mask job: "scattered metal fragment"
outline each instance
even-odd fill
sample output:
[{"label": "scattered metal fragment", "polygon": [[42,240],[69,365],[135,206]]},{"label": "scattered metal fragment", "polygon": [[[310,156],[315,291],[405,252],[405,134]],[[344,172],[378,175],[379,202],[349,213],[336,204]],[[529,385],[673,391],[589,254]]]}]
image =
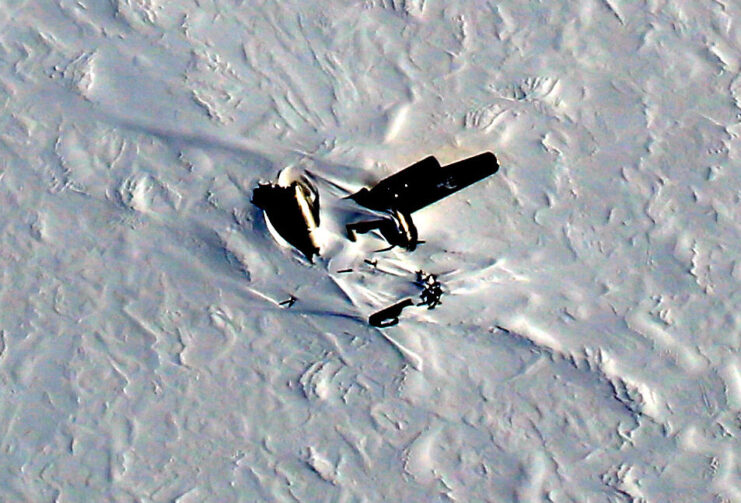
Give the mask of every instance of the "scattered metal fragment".
[{"label": "scattered metal fragment", "polygon": [[354,240],[355,232],[363,233],[378,229],[392,247],[398,246],[412,251],[422,242],[417,239],[417,232],[411,217],[411,214],[497,172],[499,167],[496,156],[489,151],[476,156],[457,162],[442,168],[436,159],[430,156],[379,182],[372,189],[364,188],[349,197],[359,204],[372,210],[388,212],[391,218],[349,224],[347,228],[349,239]]},{"label": "scattered metal fragment", "polygon": [[399,323],[399,317],[405,307],[414,305],[412,299],[407,298],[393,305],[383,309],[373,314],[369,318],[369,324],[375,327],[382,328],[393,326]]},{"label": "scattered metal fragment", "polygon": [[[411,217],[413,213],[497,172],[499,163],[493,153],[487,152],[442,168],[434,157],[428,157],[383,180],[370,189],[364,188],[348,197],[371,210],[385,212],[386,217],[346,224],[348,238],[355,242],[357,234],[378,231],[390,246],[386,250],[397,246],[412,251],[423,241],[419,240],[417,229]],[[314,235],[319,225],[319,195],[313,183],[305,176],[291,178],[288,170],[283,170],[277,183],[260,183],[253,191],[252,203],[263,210],[267,222],[278,241],[284,240],[304,254],[309,261],[321,252]],[[421,288],[419,305],[431,310],[440,305],[444,289],[436,275],[419,270],[416,274],[415,284]],[[374,327],[383,328],[397,325],[404,308],[416,305],[412,298],[406,298],[371,315],[367,321]],[[281,307],[291,308],[297,300],[292,294],[289,299],[279,303]],[[378,270],[378,260],[364,260],[374,270]],[[349,268],[336,271],[338,273],[351,273],[354,269]]]},{"label": "scattered metal fragment", "polygon": [[319,195],[314,185],[305,176],[292,181],[288,185],[261,183],[253,191],[252,203],[263,210],[269,223],[282,238],[301,252],[309,261],[313,263],[313,256],[319,254],[320,250],[315,238],[314,232],[319,225]]},{"label": "scattered metal fragment", "polygon": [[442,284],[437,280],[437,276],[432,274],[428,274],[421,270],[416,272],[416,284],[423,289],[420,295],[421,301],[420,305],[426,305],[429,310],[434,309],[437,305],[441,304],[441,298],[443,294]]},{"label": "scattered metal fragment", "polygon": [[290,294],[289,299],[288,299],[279,303],[280,306],[286,306],[287,308],[291,308],[294,305],[297,300],[297,298]]}]

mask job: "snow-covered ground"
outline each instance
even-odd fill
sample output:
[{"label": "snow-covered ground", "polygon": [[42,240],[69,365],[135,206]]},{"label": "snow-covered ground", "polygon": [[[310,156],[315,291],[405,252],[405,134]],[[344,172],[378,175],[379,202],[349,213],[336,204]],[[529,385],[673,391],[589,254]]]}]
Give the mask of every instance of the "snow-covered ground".
[{"label": "snow-covered ground", "polygon": [[[733,2],[590,0],[568,2],[397,0],[4,0],[0,5],[0,266],[0,501],[15,502],[325,502],[741,502],[741,140],[741,5]],[[500,173],[416,214],[422,247],[374,254],[385,242],[368,234],[351,243],[343,235],[346,195],[431,154],[445,164],[485,151],[497,153]],[[312,265],[271,238],[261,212],[249,202],[252,188],[290,166],[314,175],[322,202],[323,256]],[[412,281],[417,268],[438,274],[446,293],[437,309],[408,308],[399,325],[381,331],[367,325],[368,314],[419,291]],[[291,308],[277,304],[292,296],[298,300]]]}]

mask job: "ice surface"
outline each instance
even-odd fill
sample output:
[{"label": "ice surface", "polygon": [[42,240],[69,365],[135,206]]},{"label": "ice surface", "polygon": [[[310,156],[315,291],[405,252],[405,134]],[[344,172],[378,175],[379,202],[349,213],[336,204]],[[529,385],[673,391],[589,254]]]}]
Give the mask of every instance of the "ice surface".
[{"label": "ice surface", "polygon": [[[0,332],[0,502],[458,501],[463,502],[741,502],[741,172],[741,27],[741,6],[733,2],[586,0],[575,2],[376,0],[302,2],[265,0],[5,0],[0,11],[0,166],[2,301]],[[487,150],[497,154],[500,173],[414,215],[423,246],[373,255],[380,239],[345,240],[344,225],[359,215],[341,199],[430,154],[446,165]],[[252,188],[290,166],[312,173],[322,198],[322,257],[312,264],[274,242],[260,211],[249,203]],[[436,273],[446,293],[437,309],[408,308],[397,326],[379,330],[367,324],[369,314],[418,293],[414,272]]]}]

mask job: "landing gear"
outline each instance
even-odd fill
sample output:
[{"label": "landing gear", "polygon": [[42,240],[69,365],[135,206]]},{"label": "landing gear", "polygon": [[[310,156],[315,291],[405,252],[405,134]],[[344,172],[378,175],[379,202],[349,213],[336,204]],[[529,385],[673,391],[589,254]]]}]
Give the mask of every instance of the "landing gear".
[{"label": "landing gear", "polygon": [[410,215],[398,210],[389,211],[390,218],[379,219],[352,223],[346,226],[348,237],[351,241],[356,241],[356,233],[362,234],[370,232],[377,229],[385,239],[391,246],[380,251],[386,251],[398,246],[409,251],[413,251],[422,242],[418,240],[418,233]]}]

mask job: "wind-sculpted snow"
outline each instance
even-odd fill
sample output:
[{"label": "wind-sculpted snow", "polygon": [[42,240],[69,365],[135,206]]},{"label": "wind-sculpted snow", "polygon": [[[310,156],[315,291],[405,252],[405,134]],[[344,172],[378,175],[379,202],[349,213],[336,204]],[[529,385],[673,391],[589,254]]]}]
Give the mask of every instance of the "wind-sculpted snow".
[{"label": "wind-sculpted snow", "polygon": [[[0,266],[0,501],[232,502],[273,501],[741,502],[741,298],[740,51],[739,6],[731,2],[591,0],[568,2],[385,0],[300,2],[296,1],[10,0],[0,10]],[[482,152],[494,152],[501,166],[497,174],[413,215],[423,245],[374,254],[386,242],[370,233],[351,243],[344,227],[363,215],[344,198],[432,154],[445,166]],[[320,255],[313,264],[274,240],[261,211],[249,203],[253,188],[288,166],[311,174],[321,196]],[[435,309],[408,305],[393,327],[370,326],[369,315],[406,298],[421,303],[416,271],[434,274],[443,292]]]}]

